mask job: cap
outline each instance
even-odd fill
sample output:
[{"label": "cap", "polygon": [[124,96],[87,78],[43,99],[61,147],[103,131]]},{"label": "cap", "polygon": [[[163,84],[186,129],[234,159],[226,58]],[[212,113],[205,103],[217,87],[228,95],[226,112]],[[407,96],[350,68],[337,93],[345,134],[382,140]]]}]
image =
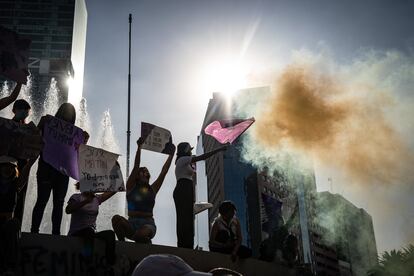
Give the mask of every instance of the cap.
[{"label": "cap", "polygon": [[4,163],[8,163],[13,165],[16,166],[18,165],[18,161],[14,158],[9,156],[2,155],[4,156],[0,156],[0,164]]},{"label": "cap", "polygon": [[150,275],[153,276],[203,276],[212,275],[211,273],[207,273],[196,271],[183,260],[175,255],[163,254],[158,254],[154,255],[150,255],[145,258],[137,265],[132,274],[132,276]]},{"label": "cap", "polygon": [[193,147],[191,147],[191,145],[187,142],[181,142],[183,143],[179,143],[177,147],[177,155],[183,154],[187,153],[193,149]]}]

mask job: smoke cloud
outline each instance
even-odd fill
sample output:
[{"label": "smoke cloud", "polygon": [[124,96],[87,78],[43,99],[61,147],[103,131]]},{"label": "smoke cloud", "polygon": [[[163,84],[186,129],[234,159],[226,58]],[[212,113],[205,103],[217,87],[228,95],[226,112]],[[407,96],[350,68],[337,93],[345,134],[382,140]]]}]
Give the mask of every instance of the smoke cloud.
[{"label": "smoke cloud", "polygon": [[246,104],[247,100],[237,100],[240,113],[252,114],[256,115],[256,123],[244,141],[243,154],[245,159],[258,167],[264,166],[277,169],[283,169],[283,157],[292,154],[312,160],[318,170],[329,170],[329,176],[336,179],[337,190],[343,191],[347,198],[359,207],[364,207],[373,217],[379,251],[404,246],[409,242],[413,242],[412,219],[414,204],[409,198],[413,196],[414,188],[413,152],[414,116],[414,99],[412,91],[414,87],[414,58],[398,52],[370,52],[362,54],[356,59],[345,64],[339,64],[328,54],[316,54],[306,51],[298,51],[293,54],[292,63],[286,66],[281,72],[274,74],[269,96],[261,99],[259,104]]}]

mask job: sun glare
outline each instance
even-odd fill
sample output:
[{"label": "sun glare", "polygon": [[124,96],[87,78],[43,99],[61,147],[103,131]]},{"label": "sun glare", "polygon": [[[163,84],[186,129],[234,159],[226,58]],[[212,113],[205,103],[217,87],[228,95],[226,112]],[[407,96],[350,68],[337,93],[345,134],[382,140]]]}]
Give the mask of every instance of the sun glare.
[{"label": "sun glare", "polygon": [[240,89],[245,88],[247,82],[246,77],[247,73],[244,66],[240,63],[234,62],[219,61],[205,65],[202,75],[202,83],[203,88],[207,93],[218,92],[222,93],[230,99],[233,93]]}]

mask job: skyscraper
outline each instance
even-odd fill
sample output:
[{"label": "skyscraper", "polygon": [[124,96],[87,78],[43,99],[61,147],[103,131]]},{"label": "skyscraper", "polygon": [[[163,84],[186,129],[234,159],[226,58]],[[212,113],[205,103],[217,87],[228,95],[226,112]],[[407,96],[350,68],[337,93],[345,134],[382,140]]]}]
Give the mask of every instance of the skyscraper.
[{"label": "skyscraper", "polygon": [[351,274],[357,276],[364,275],[377,264],[377,250],[373,225],[371,216],[363,209],[356,206],[339,194],[333,194],[329,192],[319,192],[317,202],[318,222],[329,230],[326,239],[332,243],[336,248],[339,260],[349,263]]},{"label": "skyscraper", "polygon": [[82,95],[86,38],[87,11],[84,0],[39,0],[35,1],[21,0],[2,0],[0,4],[0,25],[15,31],[19,34],[32,40],[30,56],[29,70],[31,74],[32,84],[32,98],[35,112],[39,112],[45,98],[45,92],[49,85],[52,78],[56,80],[59,91],[59,103],[67,101],[78,104]]},{"label": "skyscraper", "polygon": [[[283,224],[285,219],[293,221],[291,230],[299,233],[298,223],[299,219],[295,212],[297,208],[297,192],[291,189],[293,178],[288,180],[283,173],[278,173],[274,170],[268,173],[265,168],[257,168],[248,162],[244,161],[242,156],[243,145],[240,139],[228,148],[226,152],[217,154],[205,161],[205,173],[207,181],[208,200],[215,206],[209,210],[209,221],[210,225],[218,213],[218,206],[222,200],[232,200],[237,208],[237,215],[240,221],[244,244],[252,248],[254,256],[259,256],[260,245],[278,225]],[[247,114],[237,111],[237,107],[246,104],[242,102],[230,104],[224,96],[218,93],[214,93],[213,97],[210,101],[207,109],[202,129],[215,120],[240,118],[239,116],[247,117],[254,116],[254,112]],[[239,99],[248,99],[249,104],[269,95],[269,87],[260,87],[262,88],[247,89],[238,92]],[[208,152],[219,146],[218,142],[201,131],[203,152]],[[284,207],[282,212],[282,204]]]}]

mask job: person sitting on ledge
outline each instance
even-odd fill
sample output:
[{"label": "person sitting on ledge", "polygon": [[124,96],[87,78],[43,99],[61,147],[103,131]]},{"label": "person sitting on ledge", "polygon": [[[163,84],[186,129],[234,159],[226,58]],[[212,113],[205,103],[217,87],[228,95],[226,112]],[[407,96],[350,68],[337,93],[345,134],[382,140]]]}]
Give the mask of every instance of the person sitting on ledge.
[{"label": "person sitting on ledge", "polygon": [[211,230],[210,234],[209,247],[211,252],[217,252],[227,254],[231,254],[232,261],[236,261],[237,257],[244,258],[249,258],[252,254],[251,249],[241,245],[242,241],[242,236],[240,223],[238,219],[235,215],[236,211],[236,208],[233,202],[229,201],[224,201],[220,204],[219,211],[219,215],[214,221]]},{"label": "person sitting on ledge", "polygon": [[128,208],[128,220],[119,215],[115,215],[112,219],[112,226],[118,238],[118,240],[123,241],[127,238],[142,243],[151,243],[151,239],[156,235],[156,226],[153,217],[153,210],[155,203],[155,198],[162,185],[166,175],[170,167],[175,151],[175,145],[171,143],[167,145],[167,151],[169,155],[158,177],[151,186],[149,183],[150,173],[146,167],[140,167],[140,161],[142,146],[145,139],[139,138],[137,142],[138,146],[133,169],[127,181],[126,189],[127,195],[126,193]]},{"label": "person sitting on ledge", "polygon": [[[67,214],[71,214],[70,228],[67,236],[74,236],[83,238],[85,245],[85,252],[83,252],[86,258],[92,258],[94,246],[94,239],[96,238],[104,241],[106,246],[106,259],[109,264],[114,264],[115,260],[115,233],[111,230],[96,232],[96,222],[99,211],[99,205],[101,204],[113,196],[117,192],[107,192],[97,195],[93,192],[74,193],[69,199],[65,211]],[[79,182],[75,184],[76,190],[80,190],[80,185]]]}]

